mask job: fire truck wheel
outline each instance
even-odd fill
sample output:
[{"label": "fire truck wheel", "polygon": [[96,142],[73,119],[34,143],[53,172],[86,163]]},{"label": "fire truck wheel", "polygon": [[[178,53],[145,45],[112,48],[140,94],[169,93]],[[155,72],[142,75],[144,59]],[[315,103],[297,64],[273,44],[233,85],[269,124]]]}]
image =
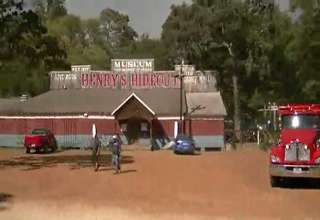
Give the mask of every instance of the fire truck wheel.
[{"label": "fire truck wheel", "polygon": [[270,176],[270,183],[272,187],[278,187],[280,184],[280,177]]}]

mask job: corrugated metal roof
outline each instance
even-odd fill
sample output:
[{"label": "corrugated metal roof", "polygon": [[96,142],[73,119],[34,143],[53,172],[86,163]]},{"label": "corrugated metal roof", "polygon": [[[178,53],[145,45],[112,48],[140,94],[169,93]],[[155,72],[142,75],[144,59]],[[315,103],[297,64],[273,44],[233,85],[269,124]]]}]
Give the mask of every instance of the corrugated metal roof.
[{"label": "corrugated metal roof", "polygon": [[134,93],[147,105],[155,111],[157,115],[177,115],[178,117],[180,108],[179,105],[180,96],[179,89],[157,89],[135,90],[125,90],[103,89],[72,89],[68,90],[53,90],[32,98],[25,102],[20,102],[6,109],[0,110],[0,112],[12,115],[20,114],[35,115],[50,115],[83,114],[85,113],[101,115],[109,115],[123,102],[133,93]]},{"label": "corrugated metal roof", "polygon": [[211,92],[207,93],[187,93],[186,96],[188,109],[188,113],[192,116],[225,116],[227,115],[226,111],[220,92]]},{"label": "corrugated metal roof", "polygon": [[14,111],[18,111],[18,105],[20,102],[20,98],[7,98],[9,99],[0,98],[0,112],[7,112]]},{"label": "corrugated metal roof", "polygon": [[[151,109],[155,112],[156,116],[179,116],[180,110],[180,93],[179,89],[166,89],[124,90],[106,89],[77,89],[53,90],[32,98],[24,102],[19,102],[17,98],[15,101],[11,100],[0,100],[0,111],[1,115],[35,115],[39,116],[44,115],[81,115],[85,113],[93,115],[109,115],[133,93],[138,97]],[[210,92],[208,93],[187,93],[183,100],[183,113],[188,107],[188,112],[193,116],[226,116],[226,111],[221,96],[219,92]]]}]

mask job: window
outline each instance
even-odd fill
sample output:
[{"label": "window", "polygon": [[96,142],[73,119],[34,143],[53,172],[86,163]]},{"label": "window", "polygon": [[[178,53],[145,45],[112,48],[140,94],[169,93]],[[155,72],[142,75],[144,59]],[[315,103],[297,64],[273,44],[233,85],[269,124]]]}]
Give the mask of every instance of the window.
[{"label": "window", "polygon": [[283,128],[288,129],[313,129],[319,129],[320,127],[320,117],[316,115],[287,115],[282,117],[282,122]]},{"label": "window", "polygon": [[122,123],[120,126],[121,131],[123,132],[127,132],[127,124],[126,123]]},{"label": "window", "polygon": [[148,127],[148,123],[144,122],[143,123],[142,121],[140,130],[143,132],[147,132],[149,130]]},{"label": "window", "polygon": [[31,131],[31,134],[34,135],[44,135],[48,132],[44,129],[35,129]]}]

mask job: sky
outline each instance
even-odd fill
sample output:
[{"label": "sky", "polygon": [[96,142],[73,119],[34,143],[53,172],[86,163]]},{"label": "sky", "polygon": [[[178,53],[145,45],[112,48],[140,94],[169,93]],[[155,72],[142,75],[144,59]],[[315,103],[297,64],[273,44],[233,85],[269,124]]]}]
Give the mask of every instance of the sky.
[{"label": "sky", "polygon": [[[68,12],[77,15],[81,16],[83,18],[87,18],[98,17],[100,12],[104,9],[108,7],[121,12],[128,15],[130,19],[130,25],[137,31],[139,35],[143,33],[148,33],[150,37],[155,38],[159,38],[162,30],[162,25],[165,21],[170,12],[170,6],[173,4],[180,4],[184,2],[189,3],[193,0],[66,0],[66,5]],[[274,0],[279,4],[282,9],[287,9],[289,4],[289,0]]]},{"label": "sky", "polygon": [[169,14],[170,10],[170,6],[173,4],[180,4],[184,2],[191,3],[191,0],[66,0],[66,6],[69,12],[80,16],[84,18],[97,17],[102,10],[108,7],[121,12],[128,15],[130,19],[130,25],[139,33],[137,34],[148,33],[152,37],[159,37],[162,29],[161,27],[164,22]]}]

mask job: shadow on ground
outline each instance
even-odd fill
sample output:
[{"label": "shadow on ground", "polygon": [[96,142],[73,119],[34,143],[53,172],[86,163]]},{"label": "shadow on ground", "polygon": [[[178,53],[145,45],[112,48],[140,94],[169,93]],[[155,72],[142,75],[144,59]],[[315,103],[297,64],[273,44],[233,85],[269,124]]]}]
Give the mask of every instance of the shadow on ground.
[{"label": "shadow on ground", "polygon": [[281,181],[279,185],[280,188],[295,189],[299,190],[300,189],[304,190],[307,189],[311,189],[309,190],[316,189],[320,189],[320,179],[304,178],[293,178],[289,179],[286,179]]},{"label": "shadow on ground", "polygon": [[0,211],[2,211],[8,208],[8,204],[12,202],[12,200],[13,196],[11,194],[3,193],[0,192]]},{"label": "shadow on ground", "polygon": [[[39,169],[44,168],[54,167],[58,165],[66,165],[70,167],[70,169],[93,168],[94,166],[92,160],[91,154],[89,152],[88,155],[63,155],[59,154],[53,155],[54,154],[44,155],[32,155],[17,157],[7,160],[0,160],[0,169],[13,168],[19,168],[22,170],[27,171]],[[100,156],[99,161],[100,165],[100,169],[107,170],[111,170],[111,165],[112,158],[111,154],[104,154]],[[133,156],[123,155],[121,157],[121,164],[125,164],[134,163]]]}]

